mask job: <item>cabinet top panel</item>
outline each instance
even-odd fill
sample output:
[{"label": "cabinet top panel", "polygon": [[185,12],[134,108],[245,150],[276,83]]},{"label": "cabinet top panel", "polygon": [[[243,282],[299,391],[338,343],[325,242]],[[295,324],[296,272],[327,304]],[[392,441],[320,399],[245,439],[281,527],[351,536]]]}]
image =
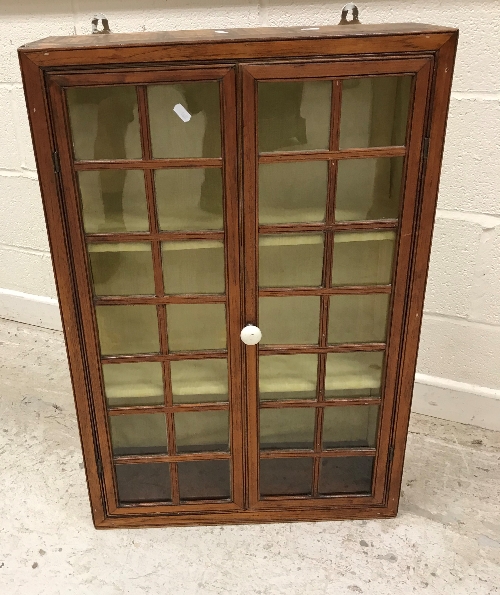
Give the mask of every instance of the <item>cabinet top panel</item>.
[{"label": "cabinet top panel", "polygon": [[456,29],[448,27],[417,23],[392,24],[344,25],[314,27],[310,26],[298,27],[275,27],[253,28],[192,30],[122,33],[114,33],[98,35],[63,36],[53,36],[21,46],[20,51],[47,50],[59,50],[75,48],[100,48],[163,45],[192,44],[235,41],[269,41],[315,39],[326,39],[352,37],[361,37],[407,35],[417,35],[435,33],[454,33]]}]

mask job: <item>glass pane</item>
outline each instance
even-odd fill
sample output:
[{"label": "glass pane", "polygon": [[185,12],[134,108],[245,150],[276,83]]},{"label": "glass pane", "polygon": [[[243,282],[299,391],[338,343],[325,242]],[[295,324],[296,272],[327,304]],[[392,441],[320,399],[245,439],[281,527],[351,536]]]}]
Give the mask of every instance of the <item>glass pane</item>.
[{"label": "glass pane", "polygon": [[335,295],[330,297],[330,304],[328,334],[328,343],[353,343],[376,342],[385,342],[389,302],[390,294],[349,295]]},{"label": "glass pane", "polygon": [[94,291],[95,295],[155,295],[155,290],[151,246],[150,242],[132,243],[110,243],[88,244],[88,248],[92,272]]},{"label": "glass pane", "polygon": [[260,449],[312,449],[314,440],[315,408],[306,408],[261,409],[260,414]]},{"label": "glass pane", "polygon": [[225,499],[230,498],[231,493],[230,486],[230,465],[228,460],[210,460],[208,461],[202,461],[182,462],[178,464],[179,489],[181,500],[218,499]]},{"label": "glass pane", "polygon": [[115,465],[118,493],[118,498],[121,503],[168,501],[171,500],[171,487],[169,463],[148,463],[146,464],[119,464]]},{"label": "glass pane", "polygon": [[153,414],[131,414],[110,416],[110,423],[112,447],[114,455],[133,455],[156,454],[167,454],[167,438],[166,419],[164,413],[155,413]]},{"label": "glass pane", "polygon": [[371,488],[374,457],[338,457],[326,458],[321,459],[319,490],[320,494],[353,493],[371,493]]},{"label": "glass pane", "polygon": [[323,449],[338,448],[363,447],[375,447],[378,417],[378,406],[337,406],[335,407],[326,407],[324,412],[323,431]]},{"label": "glass pane", "polygon": [[398,218],[399,214],[400,194],[404,157],[383,157],[381,158],[357,159],[346,159],[338,161],[337,186],[335,204],[335,221],[356,220],[372,220]]},{"label": "glass pane", "polygon": [[259,298],[259,326],[263,334],[262,344],[317,344],[319,333],[319,316],[320,298],[316,296],[293,296],[291,297],[265,297]]},{"label": "glass pane", "polygon": [[325,387],[325,398],[380,397],[380,390],[384,356],[384,352],[348,352],[344,353],[329,353],[327,357]]},{"label": "glass pane", "polygon": [[149,231],[148,214],[145,192],[144,173],[139,170],[102,170],[100,171],[82,171],[77,173],[82,205],[84,226],[86,233],[103,233]]},{"label": "glass pane", "polygon": [[278,458],[276,459],[260,459],[260,494],[263,496],[286,495],[310,495],[312,487],[313,458]]},{"label": "glass pane", "polygon": [[219,349],[226,349],[225,304],[168,304],[167,309],[168,332],[169,348],[173,351],[189,351]]},{"label": "glass pane", "polygon": [[96,306],[96,314],[102,355],[119,355],[149,353],[157,353],[159,349],[159,340],[156,307],[152,305],[109,305],[105,306]]},{"label": "glass pane", "polygon": [[220,112],[219,103],[219,83],[215,81],[193,83],[153,85],[148,87],[149,114],[153,157],[160,158],[205,157],[209,158],[221,156]]},{"label": "glass pane", "polygon": [[157,362],[142,362],[140,363],[131,363],[104,365],[103,370],[104,387],[108,405],[112,407],[143,405],[162,405],[164,401],[162,370],[161,363]]},{"label": "glass pane", "polygon": [[375,232],[337,232],[334,236],[334,244],[332,282],[333,286],[351,285],[390,284],[392,279],[393,258],[396,238],[396,231],[379,231]]},{"label": "glass pane", "polygon": [[79,160],[110,159],[140,159],[142,156],[139,127],[136,90],[135,86],[108,86],[106,87],[73,87],[66,90],[75,159]]},{"label": "glass pane", "polygon": [[174,404],[187,403],[218,402],[228,400],[228,372],[226,359],[201,359],[199,360],[187,360],[171,361],[171,375],[173,399]]},{"label": "glass pane", "polygon": [[174,413],[177,453],[208,451],[228,451],[229,447],[229,438],[228,411],[192,411],[188,412]]},{"label": "glass pane", "polygon": [[194,168],[172,169],[155,170],[156,199],[160,230],[219,230],[223,228],[222,177],[221,169],[215,168]]},{"label": "glass pane", "polygon": [[317,367],[318,363],[316,354],[298,354],[296,355],[283,355],[259,356],[259,391],[261,400],[316,399]]},{"label": "glass pane", "polygon": [[287,234],[276,235],[260,235],[259,240],[259,287],[296,287],[321,286],[322,282],[323,256],[323,234]]},{"label": "glass pane", "polygon": [[258,135],[260,152],[281,151],[299,151],[329,148],[331,99],[331,81],[313,81],[309,82],[258,82]]},{"label": "glass pane", "polygon": [[224,293],[225,287],[224,254],[224,246],[222,241],[208,240],[162,242],[162,256],[165,286],[165,292],[169,294],[175,294]]},{"label": "glass pane", "polygon": [[259,165],[259,224],[273,224],[295,222],[324,222],[328,180],[328,161],[304,161],[303,162],[263,164]]},{"label": "glass pane", "polygon": [[404,145],[405,141],[412,76],[398,76],[373,77],[345,79],[342,84],[342,96],[340,138],[340,149],[356,147],[360,148],[380,146]]}]

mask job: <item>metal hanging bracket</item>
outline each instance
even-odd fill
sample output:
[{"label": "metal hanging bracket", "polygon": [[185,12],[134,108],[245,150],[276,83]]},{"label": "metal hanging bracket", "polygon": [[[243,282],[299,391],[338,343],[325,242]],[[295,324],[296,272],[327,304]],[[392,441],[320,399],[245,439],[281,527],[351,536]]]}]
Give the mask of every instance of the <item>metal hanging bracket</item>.
[{"label": "metal hanging bracket", "polygon": [[[341,19],[338,25],[350,25],[361,24],[358,17],[359,13],[357,6],[353,3],[348,3],[343,7],[341,15]],[[352,20],[348,22],[347,17],[350,10],[352,14]]]},{"label": "metal hanging bracket", "polygon": [[[107,34],[111,33],[108,20],[103,14],[96,14],[92,19],[92,34]],[[99,19],[102,23],[102,29],[98,29]]]}]

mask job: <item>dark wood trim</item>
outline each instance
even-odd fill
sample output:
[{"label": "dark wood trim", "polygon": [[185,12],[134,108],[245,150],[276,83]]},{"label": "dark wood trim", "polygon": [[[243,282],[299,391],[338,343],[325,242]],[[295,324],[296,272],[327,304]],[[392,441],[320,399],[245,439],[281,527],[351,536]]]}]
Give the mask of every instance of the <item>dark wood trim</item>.
[{"label": "dark wood trim", "polygon": [[293,224],[265,225],[259,226],[259,234],[292,233],[302,232],[335,231],[359,231],[368,230],[372,231],[388,229],[397,229],[398,225],[398,221],[393,219],[385,220],[354,221],[333,223],[307,223]]},{"label": "dark wood trim", "polygon": [[288,458],[300,458],[304,457],[311,458],[318,460],[321,458],[364,456],[369,456],[373,457],[376,453],[376,449],[372,448],[351,448],[342,449],[334,449],[321,451],[305,450],[261,450],[260,455],[261,459]]},{"label": "dark wood trim", "polygon": [[196,303],[200,304],[219,303],[226,303],[226,298],[224,295],[204,294],[195,295],[187,294],[184,295],[150,296],[99,296],[94,299],[95,305],[139,304],[181,304]]},{"label": "dark wood trim", "polygon": [[259,156],[259,164],[283,162],[291,162],[342,159],[357,159],[404,156],[406,153],[406,147],[393,146],[395,147],[381,147],[362,149],[334,150],[324,151],[317,151],[262,153]]},{"label": "dark wood trim", "polygon": [[[364,398],[342,398],[325,400],[323,395],[321,400],[303,400],[295,399],[279,401],[260,401],[260,409],[269,408],[283,408],[306,407],[313,407],[318,408],[352,406],[377,405],[381,403],[381,399],[376,397]],[[324,386],[324,376],[322,376],[323,384]]]},{"label": "dark wood trim", "polygon": [[[447,28],[427,28],[421,25],[415,25],[405,32],[405,25],[390,28],[364,25],[363,27],[349,30],[345,26],[318,33],[308,34],[298,28],[288,30],[273,28],[264,29],[257,34],[252,30],[247,30],[242,34],[235,33],[237,42],[225,37],[215,40],[213,30],[210,36],[205,32],[194,38],[176,37],[173,32],[147,33],[142,43],[136,38],[117,35],[107,39],[96,40],[94,36],[61,38],[59,43],[53,37],[40,44],[19,49],[39,67],[66,67],[104,64],[115,65],[163,62],[168,63],[183,61],[196,62],[208,60],[231,60],[269,58],[330,56],[335,57],[400,53],[433,52],[443,46],[453,35],[456,30]],[[264,39],[266,32],[269,37]]]},{"label": "dark wood trim", "polygon": [[43,71],[23,53],[19,56],[32,140],[34,148],[45,219],[47,227],[62,322],[81,443],[84,454],[84,463],[93,520],[96,526],[106,523],[106,495],[102,488],[99,475],[99,447],[92,400],[92,391],[88,374],[88,357],[85,351],[79,298],[75,290],[75,268],[72,256],[72,251],[67,232],[68,227],[60,178],[54,172],[52,156],[56,146],[53,134],[53,124],[48,102],[48,91],[45,84]]},{"label": "dark wood trim", "polygon": [[222,168],[222,158],[184,158],[154,159],[150,156],[141,160],[137,159],[107,160],[76,161],[73,168],[77,171],[86,171],[110,169],[133,169],[152,170],[172,168]]},{"label": "dark wood trim", "polygon": [[103,243],[108,242],[113,243],[132,242],[149,241],[156,242],[166,241],[211,240],[224,240],[224,232],[220,231],[208,231],[179,232],[173,231],[169,232],[161,231],[150,233],[135,232],[121,233],[95,233],[86,235],[86,239],[88,243]]},{"label": "dark wood trim", "polygon": [[398,511],[404,456],[411,405],[425,291],[438,192],[451,87],[459,32],[455,32],[439,50],[434,64],[430,96],[427,101],[427,109],[422,111],[421,118],[425,118],[426,128],[425,134],[430,140],[427,160],[415,158],[420,183],[416,180],[415,191],[418,197],[415,216],[411,232],[413,236],[411,259],[412,263],[408,274],[406,292],[405,329],[401,336],[400,370],[397,389],[400,396],[394,411],[393,430],[390,440],[395,450],[387,486],[388,492],[387,508],[395,515]]}]

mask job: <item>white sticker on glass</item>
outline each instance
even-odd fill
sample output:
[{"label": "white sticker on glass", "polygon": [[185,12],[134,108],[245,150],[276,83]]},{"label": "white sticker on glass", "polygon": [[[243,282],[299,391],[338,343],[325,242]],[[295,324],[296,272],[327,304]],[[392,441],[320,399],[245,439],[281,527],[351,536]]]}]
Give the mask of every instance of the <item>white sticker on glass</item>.
[{"label": "white sticker on glass", "polygon": [[191,115],[187,110],[185,107],[180,104],[176,104],[173,109],[173,110],[179,117],[183,122],[189,122],[192,116]]}]

